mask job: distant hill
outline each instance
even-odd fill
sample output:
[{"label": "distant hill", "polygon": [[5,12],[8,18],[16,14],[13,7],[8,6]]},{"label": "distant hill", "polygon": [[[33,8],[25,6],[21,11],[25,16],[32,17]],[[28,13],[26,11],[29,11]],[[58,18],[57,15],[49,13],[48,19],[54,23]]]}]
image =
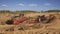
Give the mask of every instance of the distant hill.
[{"label": "distant hill", "polygon": [[[15,11],[5,10],[0,10],[0,13],[41,13],[37,11],[25,10],[19,11]],[[60,10],[48,10],[46,11],[40,11],[43,12],[60,12]]]},{"label": "distant hill", "polygon": [[37,11],[26,10],[18,11],[14,11],[4,10],[0,10],[0,13],[37,13]]},{"label": "distant hill", "polygon": [[46,12],[60,12],[60,10],[49,10],[47,11],[43,11]]}]

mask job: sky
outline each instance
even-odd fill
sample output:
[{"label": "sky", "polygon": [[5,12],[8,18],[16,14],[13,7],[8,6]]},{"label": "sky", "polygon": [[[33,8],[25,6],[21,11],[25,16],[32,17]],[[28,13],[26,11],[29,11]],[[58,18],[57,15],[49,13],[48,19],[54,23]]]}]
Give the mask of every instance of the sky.
[{"label": "sky", "polygon": [[0,10],[33,10],[37,11],[46,10],[60,10],[60,0],[0,0]]}]

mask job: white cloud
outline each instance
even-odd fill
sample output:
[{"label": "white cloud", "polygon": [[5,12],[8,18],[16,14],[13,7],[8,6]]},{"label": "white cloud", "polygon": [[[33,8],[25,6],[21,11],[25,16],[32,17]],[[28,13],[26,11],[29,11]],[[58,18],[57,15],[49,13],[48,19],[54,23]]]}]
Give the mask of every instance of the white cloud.
[{"label": "white cloud", "polygon": [[0,5],[6,7],[4,6],[9,6],[5,4]]},{"label": "white cloud", "polygon": [[52,5],[50,4],[52,3],[46,3],[43,5],[48,6]]},{"label": "white cloud", "polygon": [[24,4],[20,3],[21,4],[17,4],[20,6],[24,6]]},{"label": "white cloud", "polygon": [[39,5],[35,4],[29,4],[29,6],[30,6],[34,7]]}]

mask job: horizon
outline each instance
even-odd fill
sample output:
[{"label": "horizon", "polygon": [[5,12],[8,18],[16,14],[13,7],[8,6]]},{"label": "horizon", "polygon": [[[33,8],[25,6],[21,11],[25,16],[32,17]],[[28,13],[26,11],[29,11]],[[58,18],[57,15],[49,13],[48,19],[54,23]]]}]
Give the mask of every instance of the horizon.
[{"label": "horizon", "polygon": [[0,0],[0,10],[9,10],[13,11],[20,10],[28,10],[37,11],[41,11],[44,10],[42,11],[53,10],[60,10],[60,6],[59,2],[60,4],[60,0]]},{"label": "horizon", "polygon": [[[1,11],[38,11],[36,10],[0,10]],[[46,11],[60,11],[60,10],[41,10],[37,12]]]}]

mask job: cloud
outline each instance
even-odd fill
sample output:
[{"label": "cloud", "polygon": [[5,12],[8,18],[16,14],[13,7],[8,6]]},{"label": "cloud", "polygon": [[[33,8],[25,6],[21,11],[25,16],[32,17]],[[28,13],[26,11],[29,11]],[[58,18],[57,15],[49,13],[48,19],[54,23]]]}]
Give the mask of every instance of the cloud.
[{"label": "cloud", "polygon": [[17,4],[20,6],[24,6],[24,4],[20,3],[21,4]]},{"label": "cloud", "polygon": [[35,7],[39,5],[36,4],[29,4],[29,6]]},{"label": "cloud", "polygon": [[9,5],[4,4],[0,5],[3,6],[5,7]]},{"label": "cloud", "polygon": [[43,5],[48,6],[52,5],[50,4],[52,3],[46,3]]}]

